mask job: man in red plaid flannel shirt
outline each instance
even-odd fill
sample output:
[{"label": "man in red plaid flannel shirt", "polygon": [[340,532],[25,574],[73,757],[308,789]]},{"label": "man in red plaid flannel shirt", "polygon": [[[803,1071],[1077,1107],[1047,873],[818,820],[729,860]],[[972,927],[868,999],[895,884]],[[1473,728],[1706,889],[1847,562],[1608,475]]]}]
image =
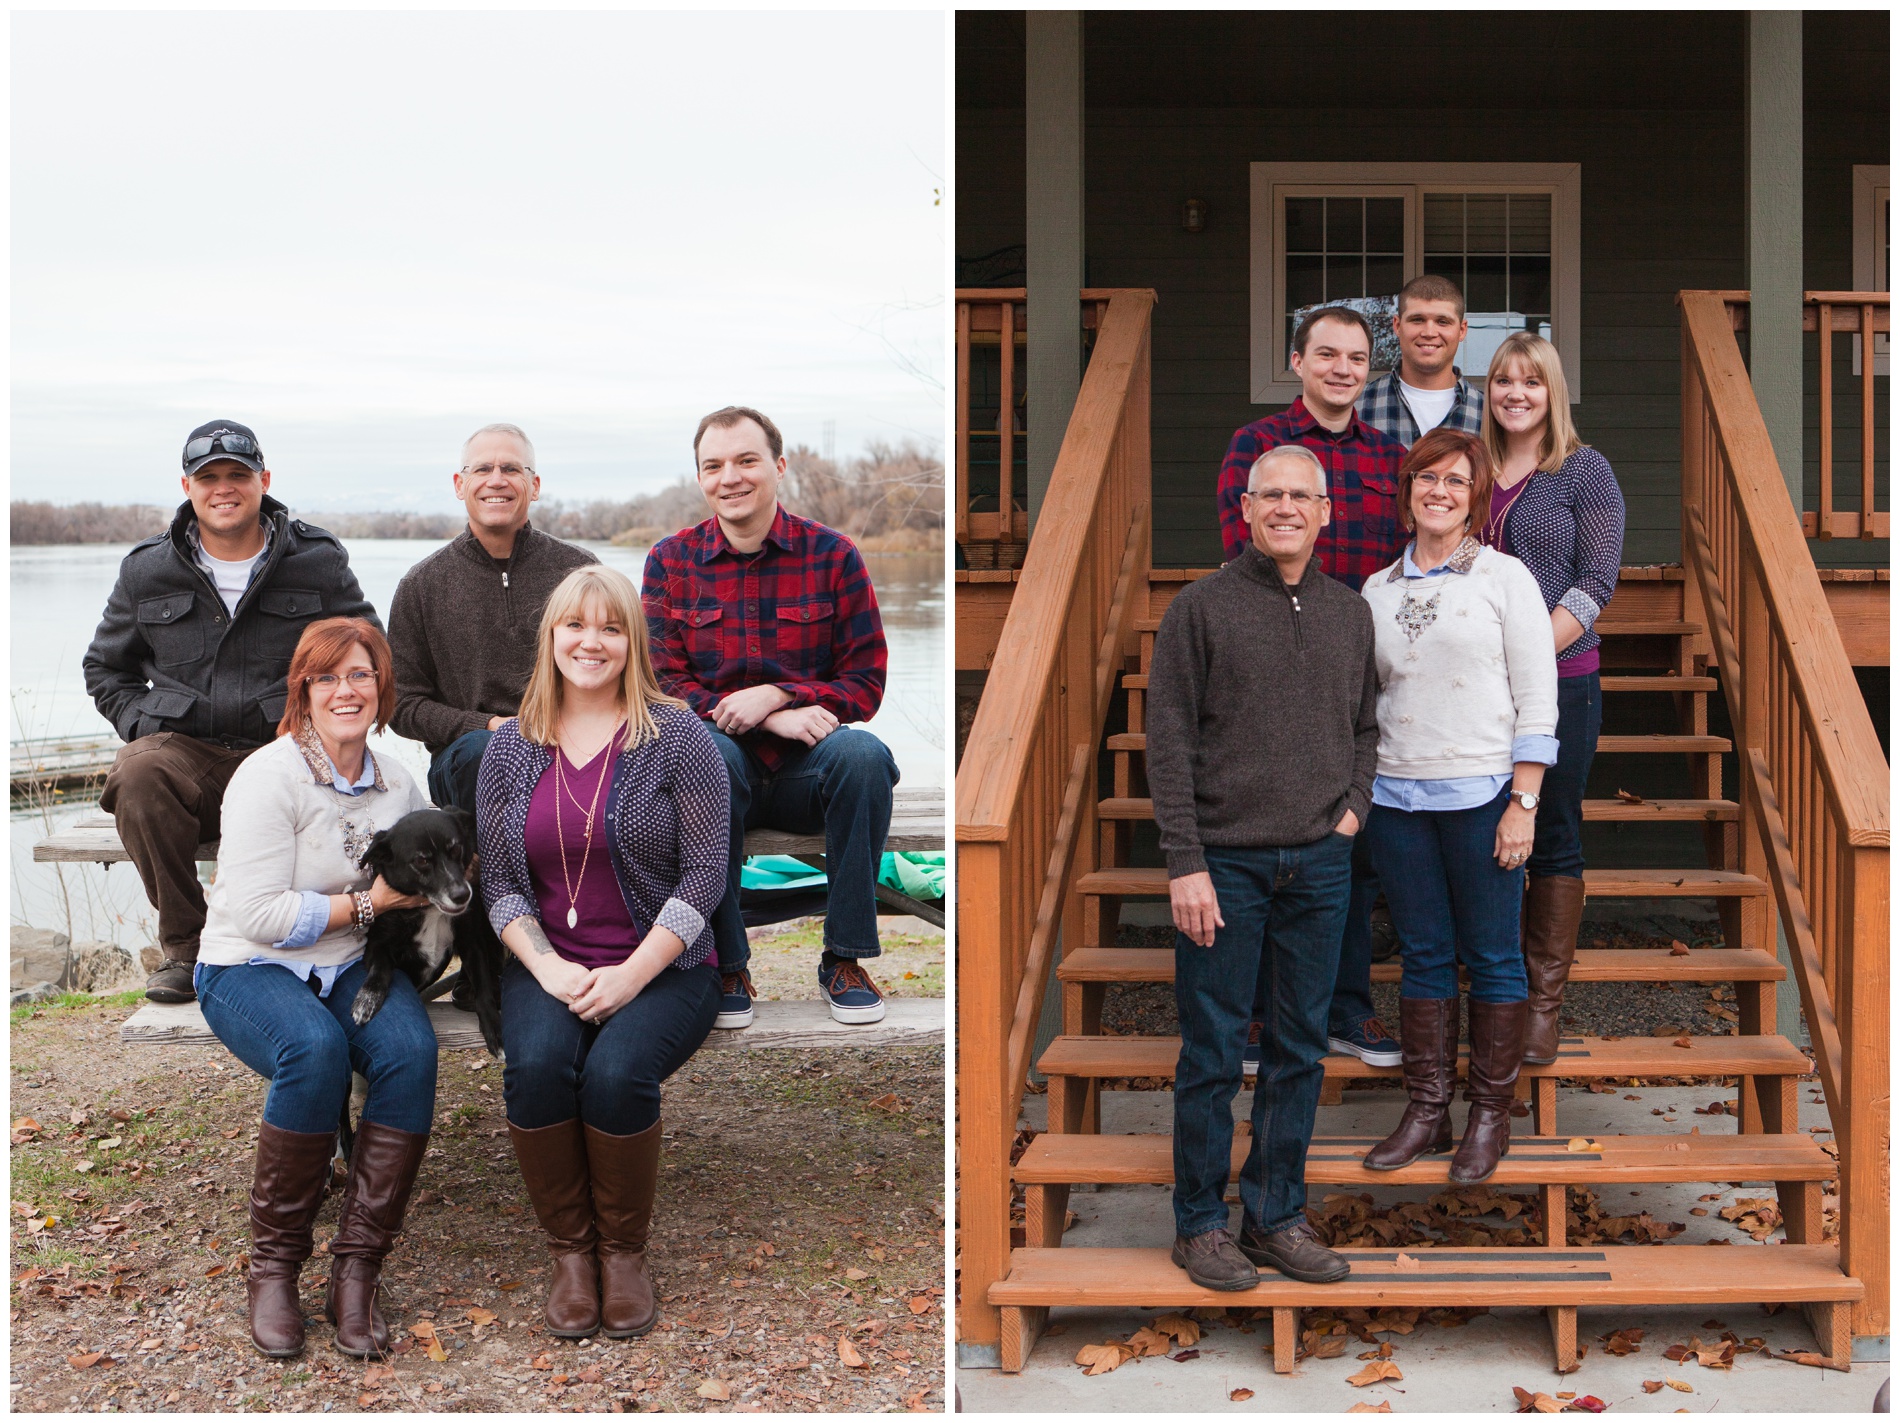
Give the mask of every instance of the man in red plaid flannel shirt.
[{"label": "man in red plaid flannel shirt", "polygon": [[[1373,332],[1363,316],[1349,308],[1331,307],[1310,312],[1296,327],[1291,365],[1303,392],[1285,411],[1242,427],[1233,437],[1220,473],[1217,500],[1226,558],[1234,559],[1252,538],[1241,508],[1241,498],[1256,460],[1274,447],[1297,444],[1314,453],[1326,471],[1329,522],[1321,529],[1314,554],[1324,572],[1353,589],[1400,557],[1407,540],[1397,512],[1397,471],[1405,446],[1360,418],[1354,409],[1368,378]],[[1398,1066],[1402,1059],[1401,1048],[1374,1014],[1370,990],[1371,910],[1379,889],[1363,837],[1355,843],[1351,895],[1328,1024],[1328,1046],[1375,1065]],[[1265,991],[1258,987],[1244,1064],[1248,1073],[1258,1072]]]},{"label": "man in red plaid flannel shirt", "polygon": [[736,405],[704,417],[694,440],[698,482],[714,517],[660,541],[646,560],[643,595],[653,659],[660,684],[710,723],[732,779],[728,892],[712,917],[723,988],[718,1027],[743,1028],[753,1020],[748,941],[738,901],[745,829],[763,827],[825,835],[828,900],[819,981],[833,1018],[844,1023],[872,1023],[884,1017],[884,1001],[860,962],[879,954],[875,890],[899,772],[886,746],[870,732],[844,726],[876,715],[886,682],[887,650],[877,604],[862,556],[844,535],[781,508],[777,494],[786,469],[781,433],[761,412]]}]

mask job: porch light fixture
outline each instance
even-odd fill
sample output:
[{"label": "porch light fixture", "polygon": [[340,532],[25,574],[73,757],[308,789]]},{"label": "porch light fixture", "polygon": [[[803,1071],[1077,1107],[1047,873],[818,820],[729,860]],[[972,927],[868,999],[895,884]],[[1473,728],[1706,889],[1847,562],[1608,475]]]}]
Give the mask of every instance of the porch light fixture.
[{"label": "porch light fixture", "polygon": [[1198,198],[1190,198],[1184,202],[1181,215],[1181,224],[1184,231],[1190,233],[1201,233],[1206,226],[1207,204]]}]

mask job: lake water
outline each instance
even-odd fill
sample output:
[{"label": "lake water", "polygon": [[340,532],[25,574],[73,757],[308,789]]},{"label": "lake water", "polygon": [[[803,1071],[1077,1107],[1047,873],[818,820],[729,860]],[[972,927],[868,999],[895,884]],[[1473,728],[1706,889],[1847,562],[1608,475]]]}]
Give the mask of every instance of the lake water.
[{"label": "lake water", "polygon": [[[11,631],[8,724],[14,738],[111,733],[86,693],[81,662],[129,545],[18,547],[10,550]],[[882,709],[867,727],[889,744],[908,787],[942,787],[945,743],[944,626],[946,607],[942,554],[866,554],[889,644],[889,674]],[[30,846],[48,830],[93,808],[78,805],[42,812],[14,812],[10,823],[10,921],[71,932],[75,939],[111,940],[132,949],[153,941],[153,915],[132,866],[35,866]],[[410,567],[442,545],[433,540],[351,540],[351,565],[378,614],[386,614],[397,583]],[[423,777],[428,755],[420,744],[384,733],[371,741],[378,754],[393,755]],[[647,549],[588,543],[601,561],[640,581]]]}]

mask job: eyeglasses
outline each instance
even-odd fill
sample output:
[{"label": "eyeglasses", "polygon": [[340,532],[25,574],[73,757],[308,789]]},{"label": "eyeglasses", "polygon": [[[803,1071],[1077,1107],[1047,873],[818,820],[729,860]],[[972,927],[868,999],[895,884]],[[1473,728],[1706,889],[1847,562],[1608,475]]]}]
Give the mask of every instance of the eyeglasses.
[{"label": "eyeglasses", "polygon": [[211,435],[191,440],[184,447],[183,462],[186,466],[215,452],[236,456],[253,456],[261,459],[261,450],[254,440],[246,436],[230,432],[218,432]]},{"label": "eyeglasses", "polygon": [[511,463],[504,463],[498,466],[491,462],[470,467],[465,466],[463,471],[483,478],[497,471],[506,478],[517,479],[534,473],[533,468]]},{"label": "eyeglasses", "polygon": [[303,679],[307,684],[312,684],[326,691],[335,691],[340,681],[346,680],[352,689],[364,690],[376,682],[379,674],[373,670],[359,669],[348,673],[342,679],[336,674],[328,673],[307,677]]},{"label": "eyeglasses", "polygon": [[1453,474],[1442,476],[1428,472],[1413,474],[1413,484],[1429,489],[1442,486],[1449,492],[1457,493],[1467,491],[1472,487],[1473,481],[1466,477]]},{"label": "eyeglasses", "polygon": [[1259,490],[1250,490],[1244,491],[1247,497],[1275,506],[1284,499],[1290,501],[1299,508],[1313,502],[1326,500],[1329,496],[1324,494],[1314,494],[1308,491],[1271,488]]}]

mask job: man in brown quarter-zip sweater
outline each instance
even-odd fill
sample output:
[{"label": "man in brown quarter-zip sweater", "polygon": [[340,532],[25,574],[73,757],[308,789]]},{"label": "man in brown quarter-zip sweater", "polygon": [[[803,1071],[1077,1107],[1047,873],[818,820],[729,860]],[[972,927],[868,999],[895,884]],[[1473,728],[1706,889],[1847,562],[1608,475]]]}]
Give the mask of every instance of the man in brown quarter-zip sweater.
[{"label": "man in brown quarter-zip sweater", "polygon": [[453,486],[468,510],[468,528],[446,546],[410,569],[398,585],[391,605],[389,629],[399,695],[391,724],[398,734],[424,743],[432,754],[428,783],[433,803],[475,811],[475,785],[481,759],[493,730],[516,713],[535,660],[537,627],[551,592],[575,568],[598,561],[592,553],[531,528],[530,507],[541,492],[533,448],[524,432],[514,425],[494,424],[477,431],[466,443]]},{"label": "man in brown quarter-zip sweater", "polygon": [[[1170,605],[1156,637],[1148,693],[1147,770],[1168,871],[1176,938],[1176,993],[1182,1042],[1175,1084],[1175,1263],[1206,1289],[1243,1290],[1257,1284],[1257,1265],[1315,1284],[1346,1277],[1346,1259],[1321,1245],[1306,1222],[1304,1169],[1323,1073],[1327,1018],[1350,895],[1352,839],[1369,812],[1378,741],[1372,616],[1365,601],[1322,571],[1311,555],[1329,515],[1324,469],[1305,448],[1283,445],[1263,454],[1252,467],[1242,503],[1253,541],[1221,570],[1188,586]],[[1256,980],[1268,985],[1262,1066],[1253,1101],[1251,1146],[1241,1174],[1242,1228],[1236,1242],[1223,1200],[1233,1139],[1232,1100],[1238,1090]]]}]

